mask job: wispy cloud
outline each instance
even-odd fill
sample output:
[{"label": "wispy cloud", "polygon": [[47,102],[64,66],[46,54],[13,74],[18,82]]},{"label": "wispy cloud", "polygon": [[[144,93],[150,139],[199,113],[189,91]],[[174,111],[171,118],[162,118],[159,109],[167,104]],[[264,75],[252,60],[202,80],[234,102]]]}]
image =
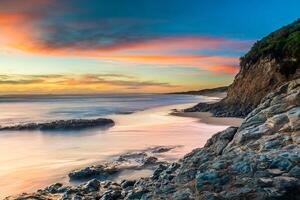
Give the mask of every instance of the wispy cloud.
[{"label": "wispy cloud", "polygon": [[138,55],[105,55],[100,56],[101,60],[115,61],[124,62],[130,65],[134,65],[143,64],[150,65],[158,67],[173,67],[188,68],[192,68],[210,71],[216,73],[236,74],[239,69],[239,64],[238,66],[239,59],[238,57],[222,56],[197,55],[188,55],[184,54],[170,55],[142,55],[138,54]]},{"label": "wispy cloud", "polygon": [[[79,92],[86,93],[91,92],[128,92],[128,90],[142,91],[146,92],[155,89],[159,91],[162,90],[167,90],[171,88],[178,88],[179,86],[168,83],[162,82],[158,82],[149,80],[145,81],[132,76],[128,76],[117,74],[94,74],[72,75],[62,75],[52,74],[50,75],[0,75],[0,93],[16,93],[21,92],[52,93],[59,93],[62,91],[65,93],[75,93]],[[125,89],[124,91],[121,89]]]},{"label": "wispy cloud", "polygon": [[[204,84],[200,76],[212,77],[211,82],[223,83],[221,77],[226,77],[228,81],[239,69],[239,56],[249,48],[254,41],[225,37],[221,37],[222,34],[211,34],[192,26],[195,17],[191,16],[188,22],[178,16],[178,11],[183,10],[179,5],[176,12],[164,1],[158,4],[151,1],[146,3],[136,0],[130,5],[121,1],[112,2],[92,0],[88,2],[81,0],[68,1],[48,0],[1,0],[0,13],[0,50],[5,57],[3,64],[8,66],[1,73],[8,71],[22,74],[27,65],[31,64],[27,73],[36,73],[40,68],[42,75],[20,75],[6,74],[0,75],[0,93],[23,93],[27,92],[40,93],[74,93],[123,91],[146,92],[161,92],[176,90],[183,90],[188,87],[201,87],[195,83],[199,81]],[[15,54],[19,58],[31,58],[24,62],[10,61],[10,57]],[[169,18],[169,12],[152,13],[158,7],[172,12],[173,19]],[[69,60],[75,60],[76,64],[64,68],[63,64],[69,65]],[[74,73],[83,73],[80,75],[66,74],[74,69]],[[53,65],[62,60],[58,65],[50,69],[51,64],[54,59]],[[133,5],[140,9],[131,10]],[[106,71],[117,72],[98,74]],[[44,63],[40,60],[46,60],[51,62]],[[130,75],[138,73],[140,77]],[[145,14],[144,11],[152,11]],[[185,5],[183,0],[181,5]]]},{"label": "wispy cloud", "polygon": [[[216,72],[233,74],[237,72],[238,58],[222,55],[218,55],[217,51],[242,52],[249,48],[253,41],[249,40],[243,40],[220,37],[216,37],[193,34],[169,34],[153,32],[148,30],[151,26],[163,23],[161,20],[153,19],[130,17],[109,17],[97,16],[92,19],[83,17],[79,15],[75,15],[75,21],[71,11],[73,8],[54,0],[29,0],[26,4],[22,1],[10,0],[5,0],[1,2],[0,15],[0,35],[2,36],[0,40],[0,46],[4,49],[12,49],[28,53],[57,56],[65,56],[95,58],[102,60],[123,61],[136,65],[141,64],[162,65],[166,67],[178,66],[185,67],[199,68]],[[81,9],[77,7],[76,12],[80,13]],[[214,50],[217,53],[212,57]],[[66,15],[70,18],[62,17]],[[205,54],[208,50],[210,54]]]}]

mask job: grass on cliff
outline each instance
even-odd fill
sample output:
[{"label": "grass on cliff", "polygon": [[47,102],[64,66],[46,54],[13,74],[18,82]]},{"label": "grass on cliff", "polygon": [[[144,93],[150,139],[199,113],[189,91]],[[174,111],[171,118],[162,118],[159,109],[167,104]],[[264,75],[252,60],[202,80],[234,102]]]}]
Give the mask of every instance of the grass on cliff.
[{"label": "grass on cliff", "polygon": [[251,65],[257,62],[261,58],[268,57],[275,58],[279,63],[283,64],[284,69],[284,73],[290,73],[297,68],[300,64],[300,18],[298,20],[289,25],[285,26],[274,32],[269,35],[261,40],[255,43],[249,52],[245,56],[241,57],[241,66]]}]

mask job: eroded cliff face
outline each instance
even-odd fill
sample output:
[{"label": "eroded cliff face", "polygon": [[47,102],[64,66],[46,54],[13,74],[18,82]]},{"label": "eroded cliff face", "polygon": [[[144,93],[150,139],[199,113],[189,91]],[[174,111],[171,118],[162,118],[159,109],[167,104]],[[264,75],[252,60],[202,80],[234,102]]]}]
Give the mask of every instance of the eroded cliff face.
[{"label": "eroded cliff face", "polygon": [[282,67],[275,59],[268,57],[261,59],[256,63],[248,67],[246,66],[242,66],[240,71],[236,77],[232,85],[229,87],[227,97],[219,104],[227,104],[227,107],[232,109],[232,112],[224,110],[230,115],[244,116],[251,112],[269,92],[274,91],[277,87],[290,80],[300,77],[300,66],[297,68],[290,74],[286,75],[280,71]]},{"label": "eroded cliff face", "polygon": [[187,112],[202,111],[210,111],[216,116],[223,116],[221,117],[231,116],[244,117],[254,109],[267,94],[275,89],[282,84],[300,77],[300,20],[295,22],[272,33],[268,36],[257,42],[246,55],[241,58],[240,70],[231,86],[229,87],[227,97],[220,102],[213,104],[209,104],[201,103],[192,108],[186,110]]}]

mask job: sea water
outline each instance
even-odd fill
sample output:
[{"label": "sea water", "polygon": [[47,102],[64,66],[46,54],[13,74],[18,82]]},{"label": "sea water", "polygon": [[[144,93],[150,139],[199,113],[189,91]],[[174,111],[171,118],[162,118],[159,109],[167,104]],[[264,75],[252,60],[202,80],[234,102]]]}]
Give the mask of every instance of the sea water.
[{"label": "sea water", "polygon": [[[42,122],[63,119],[77,119],[105,117],[115,120],[115,126],[107,129],[100,128],[77,131],[54,131],[50,132],[32,131],[0,131],[0,198],[10,195],[14,195],[23,192],[31,192],[55,182],[61,182],[68,183],[67,172],[83,167],[99,163],[112,158],[117,155],[130,151],[139,150],[155,146],[166,145],[175,145],[179,147],[161,155],[160,160],[173,161],[197,147],[201,147],[215,133],[227,127],[202,123],[199,119],[179,117],[169,115],[172,109],[180,109],[192,106],[199,102],[211,101],[216,99],[201,96],[150,94],[134,94],[112,95],[107,95],[63,96],[52,95],[46,96],[5,96],[0,98],[0,122],[1,126],[32,122]],[[125,179],[133,174],[125,174]]]}]

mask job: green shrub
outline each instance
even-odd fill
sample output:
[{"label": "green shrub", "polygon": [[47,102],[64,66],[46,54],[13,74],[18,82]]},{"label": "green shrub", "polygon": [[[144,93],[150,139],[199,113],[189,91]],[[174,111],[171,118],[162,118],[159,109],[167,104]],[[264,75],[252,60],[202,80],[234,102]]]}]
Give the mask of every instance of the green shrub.
[{"label": "green shrub", "polygon": [[242,67],[246,67],[246,65],[250,65],[256,63],[260,58],[270,57],[276,59],[277,63],[282,63],[283,66],[288,66],[286,65],[288,62],[289,68],[299,67],[300,63],[300,18],[292,24],[285,26],[269,35],[261,40],[255,43],[249,52],[244,56],[240,58]]}]

